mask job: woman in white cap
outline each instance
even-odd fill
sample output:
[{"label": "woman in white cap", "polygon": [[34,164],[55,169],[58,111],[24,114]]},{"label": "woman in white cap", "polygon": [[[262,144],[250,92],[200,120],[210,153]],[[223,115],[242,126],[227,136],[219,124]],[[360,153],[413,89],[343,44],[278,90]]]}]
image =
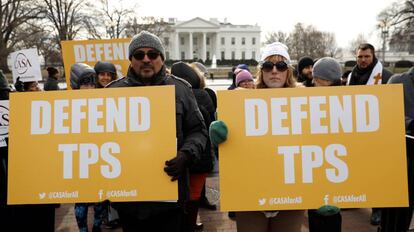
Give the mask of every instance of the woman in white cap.
[{"label": "woman in white cap", "polygon": [[[279,42],[275,42],[266,46],[261,57],[258,70],[256,87],[259,89],[268,88],[293,88],[299,86],[293,76],[293,68],[290,64],[290,58],[287,46]],[[301,231],[302,225],[306,222],[305,211],[303,210],[287,210],[283,211],[252,211],[236,212],[237,231],[242,232],[253,231],[257,232],[261,231],[265,232],[270,231]]]}]

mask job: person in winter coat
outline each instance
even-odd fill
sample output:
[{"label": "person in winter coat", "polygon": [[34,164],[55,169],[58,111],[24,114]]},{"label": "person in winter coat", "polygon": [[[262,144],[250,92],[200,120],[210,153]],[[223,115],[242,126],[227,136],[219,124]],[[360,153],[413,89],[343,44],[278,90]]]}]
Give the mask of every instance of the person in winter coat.
[{"label": "person in winter coat", "polygon": [[389,80],[388,84],[403,84],[404,98],[405,121],[406,139],[406,154],[407,160],[408,182],[409,207],[393,208],[387,208],[383,209],[380,228],[378,231],[382,232],[407,231],[413,231],[408,229],[410,228],[411,220],[413,215],[414,203],[413,190],[414,192],[414,66],[405,73],[393,75]]},{"label": "person in winter coat", "polygon": [[[77,63],[72,66],[70,72],[70,80],[71,88],[75,90],[78,89],[92,89],[96,88],[96,75],[95,70],[90,67],[89,65],[81,63]],[[75,203],[75,215],[78,227],[80,232],[88,232],[88,222],[87,224],[88,207],[92,204],[88,203]],[[102,216],[105,208],[102,203],[93,203],[94,211],[94,218],[93,223],[92,232],[101,232]]]},{"label": "person in winter coat", "polygon": [[48,77],[44,85],[44,89],[45,91],[56,90],[60,90],[60,88],[58,84],[59,74],[60,76],[58,69],[57,69],[53,67],[47,67]]},{"label": "person in winter coat", "polygon": [[[368,43],[364,43],[359,45],[356,53],[357,63],[350,74],[347,81],[347,85],[370,85],[383,84],[387,83],[388,79],[391,77],[392,73],[383,67],[382,63],[379,61],[375,55],[375,50],[374,46]],[[381,218],[381,209],[377,208],[373,208],[370,220],[371,225],[379,225]]]},{"label": "person in winter coat", "polygon": [[[202,225],[196,225],[197,217],[201,194],[204,187],[207,175],[213,168],[213,151],[209,139],[206,144],[206,147],[199,160],[190,167],[190,200],[187,204],[187,211],[184,216],[185,220],[185,231],[195,231],[196,226],[200,227]],[[204,78],[188,64],[181,62],[177,62],[172,65],[171,70],[172,75],[182,78],[191,84],[193,93],[194,93],[198,106],[203,116],[207,128],[214,119],[215,109],[212,100],[207,92],[203,88],[205,84]]]},{"label": "person in winter coat", "polygon": [[[308,210],[308,216],[309,232],[341,232],[342,221],[342,217],[340,213],[340,209],[334,206],[327,205],[315,210]],[[329,57],[325,57],[320,59],[314,64],[313,69],[313,77],[312,81],[314,87],[321,87],[338,86],[342,85],[342,72],[341,67],[338,61],[333,58]]]},{"label": "person in winter coat", "polygon": [[178,202],[124,202],[114,203],[113,205],[118,211],[122,226],[124,232],[135,231],[183,231],[183,217],[184,205],[189,201],[189,168],[198,160],[205,149],[207,142],[207,131],[195,98],[191,90],[191,86],[185,81],[179,78],[166,74],[166,67],[164,63],[165,57],[165,50],[160,38],[153,34],[146,31],[142,31],[133,37],[129,46],[129,59],[131,63],[126,76],[110,83],[106,88],[123,87],[133,87],[175,85],[176,111],[176,128],[177,150],[177,154],[171,154],[172,158],[165,163],[164,171],[170,176],[172,181],[178,180],[178,188],[179,198]]},{"label": "person in winter coat", "polygon": [[[40,231],[51,232],[55,230],[55,208],[58,206],[55,204],[34,204],[32,205],[17,205],[9,206],[9,218],[4,220],[10,224],[10,227],[4,227],[7,228],[11,228],[15,231],[29,231],[34,229]],[[37,81],[32,81],[24,82],[17,78],[15,85],[16,90],[19,92],[33,92],[42,91],[39,86]]]}]

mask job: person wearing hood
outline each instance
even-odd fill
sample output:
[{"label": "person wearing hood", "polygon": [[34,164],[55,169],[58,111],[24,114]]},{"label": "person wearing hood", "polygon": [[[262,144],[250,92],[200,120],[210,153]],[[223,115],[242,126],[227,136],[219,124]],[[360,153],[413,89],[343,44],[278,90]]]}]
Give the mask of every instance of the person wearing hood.
[{"label": "person wearing hood", "polygon": [[138,88],[146,86],[161,86],[170,85],[175,86],[175,99],[176,115],[175,120],[176,126],[177,154],[171,154],[171,159],[165,162],[164,170],[159,170],[160,172],[164,171],[167,175],[171,177],[171,181],[178,181],[178,202],[117,202],[113,204],[114,208],[118,210],[122,226],[124,232],[135,231],[183,231],[183,216],[186,204],[189,200],[189,169],[192,163],[200,158],[205,149],[207,141],[207,130],[193,93],[188,82],[176,77],[170,75],[166,73],[165,59],[165,49],[159,37],[147,31],[142,31],[132,38],[128,49],[130,64],[127,75],[123,78],[111,82],[106,88],[123,87],[134,87]]},{"label": "person wearing hood", "polygon": [[[353,67],[352,71],[349,75],[347,82],[347,85],[370,85],[385,84],[389,79],[392,75],[392,73],[383,67],[382,63],[379,61],[375,55],[375,50],[374,46],[368,43],[360,44],[356,52],[356,60],[357,64]],[[370,220],[371,225],[379,225],[381,220],[381,209],[377,208],[373,208]]]},{"label": "person wearing hood", "polygon": [[117,79],[117,74],[115,65],[109,62],[104,61],[99,61],[95,64],[94,69],[95,71],[97,76],[96,87],[99,88],[103,88],[108,84],[113,81]]},{"label": "person wearing hood", "polygon": [[[95,70],[88,65],[83,63],[76,63],[71,66],[70,73],[70,82],[71,88],[75,90],[80,89],[92,89],[96,88],[96,75]],[[88,222],[87,218],[88,212],[88,207],[92,204],[88,203],[75,203],[75,215],[79,231],[82,232],[88,232]],[[93,223],[92,232],[101,232],[102,217],[105,208],[103,203],[93,203],[94,213],[94,218]]]},{"label": "person wearing hood", "polygon": [[70,85],[72,89],[91,89],[96,88],[96,73],[94,69],[88,65],[83,63],[76,63],[71,66],[70,73]]},{"label": "person wearing hood", "polygon": [[60,88],[58,84],[59,74],[60,76],[58,69],[57,69],[53,67],[47,67],[48,77],[44,85],[44,89],[45,91],[56,90],[60,90]]},{"label": "person wearing hood", "polygon": [[[207,140],[204,152],[201,154],[200,159],[195,161],[190,168],[190,200],[186,206],[186,213],[184,214],[185,222],[185,231],[193,231],[200,228],[203,224],[196,224],[198,211],[199,208],[202,191],[204,187],[207,175],[213,168],[213,156],[214,154],[211,145],[210,140]],[[212,100],[209,95],[204,89],[205,85],[205,80],[201,73],[197,73],[197,71],[189,65],[183,62],[177,62],[172,65],[171,70],[172,75],[182,78],[190,83],[199,108],[207,128],[209,127],[211,122],[214,120],[215,110]]]},{"label": "person wearing hood", "polygon": [[298,66],[297,65],[298,78],[297,78],[299,83],[300,81],[304,86],[308,87],[312,87],[313,85],[312,81],[313,77],[312,74],[314,62],[312,58],[307,56],[299,59]]}]

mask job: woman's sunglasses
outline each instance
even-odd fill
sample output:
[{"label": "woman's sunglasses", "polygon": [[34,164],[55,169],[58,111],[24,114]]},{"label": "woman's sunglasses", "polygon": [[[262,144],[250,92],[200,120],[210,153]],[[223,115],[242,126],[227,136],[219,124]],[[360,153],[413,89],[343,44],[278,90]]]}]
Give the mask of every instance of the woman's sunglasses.
[{"label": "woman's sunglasses", "polygon": [[265,61],[261,66],[262,71],[267,72],[271,72],[273,69],[273,67],[276,67],[277,70],[281,72],[286,71],[288,69],[288,65],[285,61],[281,61],[274,63],[270,61]]},{"label": "woman's sunglasses", "polygon": [[146,54],[147,56],[150,60],[154,60],[157,59],[160,54],[160,53],[156,51],[151,50],[147,52],[142,51],[138,51],[133,54],[133,57],[137,60],[143,60]]}]

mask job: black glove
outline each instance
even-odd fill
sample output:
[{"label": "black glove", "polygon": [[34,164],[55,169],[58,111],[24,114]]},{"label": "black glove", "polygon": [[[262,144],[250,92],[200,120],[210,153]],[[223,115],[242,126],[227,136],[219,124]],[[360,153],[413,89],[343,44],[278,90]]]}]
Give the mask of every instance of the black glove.
[{"label": "black glove", "polygon": [[170,181],[174,181],[178,179],[185,171],[187,167],[190,160],[189,155],[185,154],[184,152],[178,151],[176,157],[175,157],[170,160],[165,162],[166,168],[165,166],[164,170],[168,175],[172,177]]},{"label": "black glove", "polygon": [[407,130],[414,131],[414,120],[412,120],[409,125],[408,124]]}]

